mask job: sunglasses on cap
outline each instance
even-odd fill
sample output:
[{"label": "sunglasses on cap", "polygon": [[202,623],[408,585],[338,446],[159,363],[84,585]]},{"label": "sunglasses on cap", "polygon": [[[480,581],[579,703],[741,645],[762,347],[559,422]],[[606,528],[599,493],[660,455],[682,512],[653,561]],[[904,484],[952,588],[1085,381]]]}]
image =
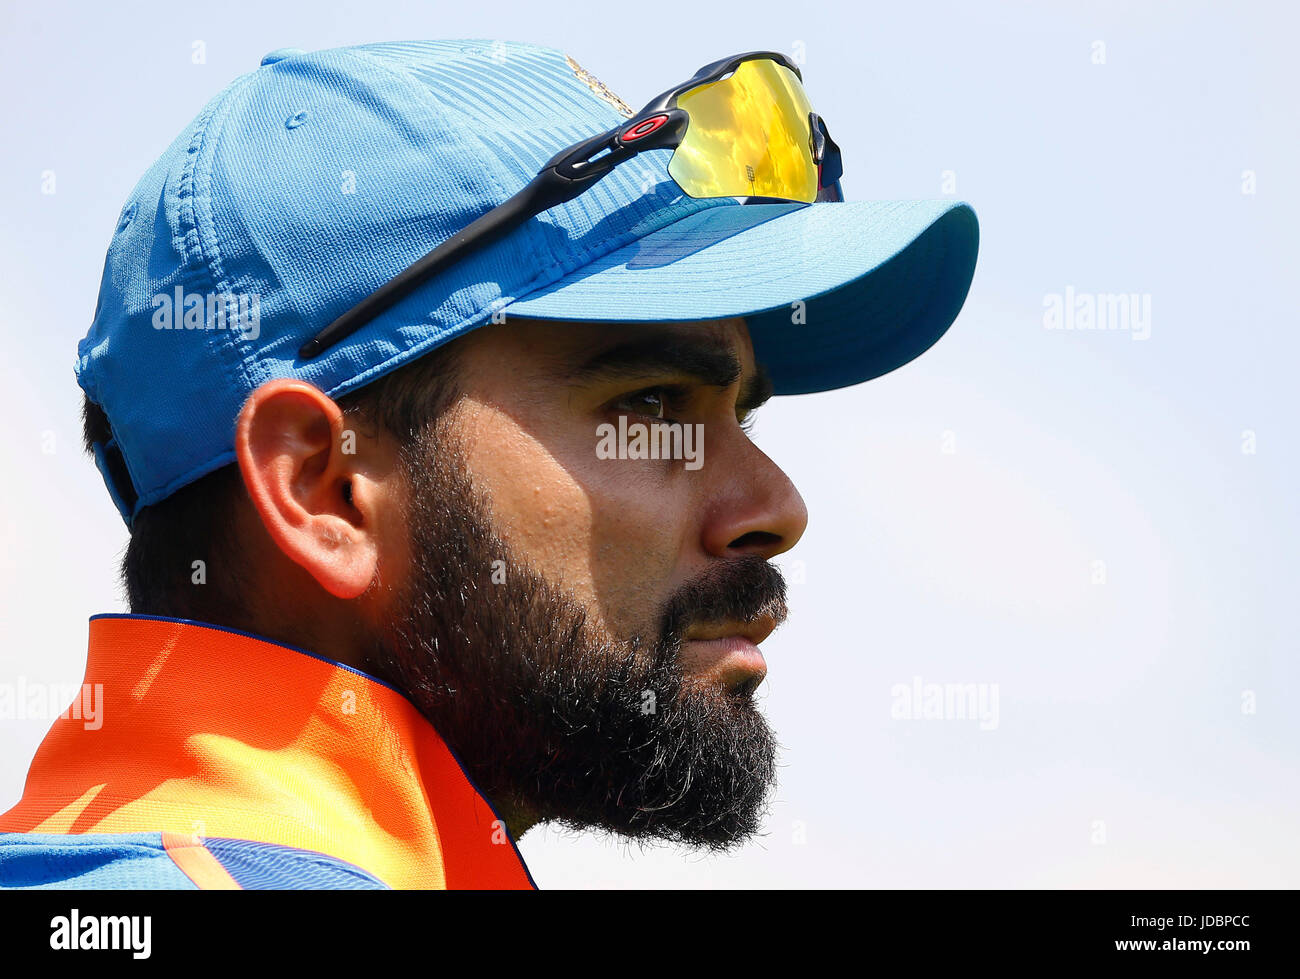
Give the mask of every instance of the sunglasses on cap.
[{"label": "sunglasses on cap", "polygon": [[667,171],[687,196],[698,199],[736,197],[747,203],[840,201],[841,156],[822,119],[811,109],[798,67],[783,54],[772,52],[750,52],[705,65],[689,80],[661,94],[629,120],[608,131],[568,147],[550,159],[528,185],[425,255],[329,324],[299,350],[299,358],[310,360],[398,302],[426,279],[548,209],[577,197],[622,163],[647,150],[673,149]]}]

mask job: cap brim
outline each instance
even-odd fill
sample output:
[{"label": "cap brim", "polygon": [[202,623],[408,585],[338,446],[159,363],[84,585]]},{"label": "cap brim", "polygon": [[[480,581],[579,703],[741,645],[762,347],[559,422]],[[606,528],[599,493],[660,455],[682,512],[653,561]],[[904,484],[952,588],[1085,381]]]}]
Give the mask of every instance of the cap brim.
[{"label": "cap brim", "polygon": [[612,322],[670,322],[745,317],[758,359],[771,375],[777,394],[798,394],[843,387],[878,377],[914,359],[936,342],[956,318],[970,287],[978,249],[978,224],[973,209],[963,202],[932,200],[717,206],[698,211],[624,246],[503,307],[506,313],[542,319]]}]

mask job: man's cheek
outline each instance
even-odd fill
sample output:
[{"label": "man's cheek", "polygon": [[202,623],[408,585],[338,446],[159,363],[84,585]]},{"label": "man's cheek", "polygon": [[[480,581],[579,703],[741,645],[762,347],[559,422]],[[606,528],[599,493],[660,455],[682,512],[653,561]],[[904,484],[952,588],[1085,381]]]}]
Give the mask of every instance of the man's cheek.
[{"label": "man's cheek", "polygon": [[592,533],[592,514],[584,496],[572,486],[532,480],[505,482],[489,494],[494,527],[509,547],[543,573],[552,576],[561,571],[566,578],[572,576],[575,566],[586,563],[581,558],[588,552]]},{"label": "man's cheek", "polygon": [[572,428],[555,425],[566,433],[543,443],[513,420],[485,408],[476,413],[467,455],[473,481],[488,499],[493,526],[513,554],[586,608],[593,625],[602,626],[619,636],[643,633],[658,627],[658,611],[671,589],[685,549],[689,507],[677,498],[676,483],[661,462],[596,458],[593,440],[577,438]]},{"label": "man's cheek", "polygon": [[552,479],[544,483],[529,485],[516,484],[500,493],[502,514],[493,520],[512,552],[585,608],[593,626],[602,627],[621,639],[634,634],[650,635],[658,626],[658,610],[669,593],[682,549],[681,514],[670,506],[650,504],[644,499],[605,496],[570,479]]},{"label": "man's cheek", "polygon": [[648,635],[657,631],[661,607],[671,593],[682,563],[685,541],[683,513],[674,507],[660,504],[649,505],[644,501],[627,501],[594,507],[590,556],[590,575],[599,604],[611,628],[626,636],[636,633]]}]

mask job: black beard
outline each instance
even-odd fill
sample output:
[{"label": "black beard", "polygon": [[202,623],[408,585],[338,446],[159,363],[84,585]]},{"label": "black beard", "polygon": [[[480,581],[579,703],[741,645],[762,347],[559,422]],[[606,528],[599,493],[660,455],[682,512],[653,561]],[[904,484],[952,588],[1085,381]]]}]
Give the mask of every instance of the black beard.
[{"label": "black beard", "polygon": [[409,519],[412,549],[411,579],[372,658],[372,668],[404,691],[457,755],[470,778],[503,818],[555,822],[573,829],[596,828],[638,840],[671,842],[718,851],[730,849],[758,832],[775,777],[776,738],[752,699],[756,681],[738,689],[687,682],[678,661],[684,630],[694,623],[786,616],[785,585],[779,570],[756,555],[728,560],[675,592],[662,611],[659,636],[618,638],[596,635],[579,604],[511,552],[493,530],[486,503],[472,489],[463,460],[446,439],[429,435],[402,454],[412,499]]}]

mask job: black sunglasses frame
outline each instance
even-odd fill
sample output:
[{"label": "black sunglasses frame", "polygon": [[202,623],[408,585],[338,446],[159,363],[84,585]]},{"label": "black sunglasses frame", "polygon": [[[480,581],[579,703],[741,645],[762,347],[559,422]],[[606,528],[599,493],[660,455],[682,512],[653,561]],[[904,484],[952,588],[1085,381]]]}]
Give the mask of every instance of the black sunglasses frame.
[{"label": "black sunglasses frame", "polygon": [[[800,69],[786,56],[776,52],[756,51],[737,55],[703,66],[692,78],[660,94],[626,122],[603,133],[571,145],[551,158],[532,181],[510,198],[485,213],[339,316],[299,349],[301,360],[311,359],[348,336],[410,293],[421,282],[476,250],[490,244],[533,217],[557,205],[572,200],[624,162],[645,151],[678,147],[689,124],[689,114],[675,105],[678,96],[701,85],[723,79],[745,61],[767,59],[787,67],[802,81]],[[815,201],[842,201],[839,181],[842,174],[841,154],[820,116],[810,112],[810,153],[818,166],[819,190]],[[741,204],[789,202],[787,198],[741,197]]]}]

